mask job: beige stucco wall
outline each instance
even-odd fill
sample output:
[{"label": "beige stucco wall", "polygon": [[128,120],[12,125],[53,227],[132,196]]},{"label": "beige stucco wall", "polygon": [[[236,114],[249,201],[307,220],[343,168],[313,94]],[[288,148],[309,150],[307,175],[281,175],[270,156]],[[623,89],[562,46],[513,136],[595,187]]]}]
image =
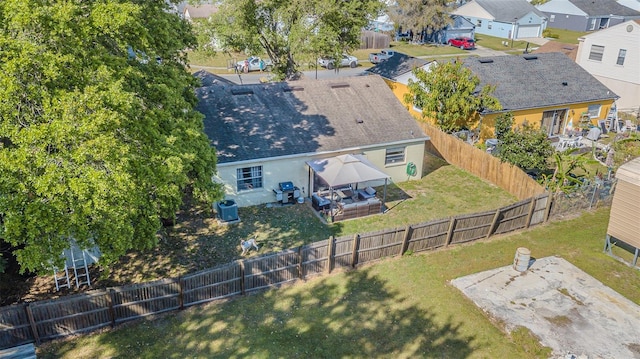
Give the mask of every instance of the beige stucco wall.
[{"label": "beige stucco wall", "polygon": [[[218,164],[218,173],[213,180],[224,184],[225,194],[225,199],[233,199],[241,207],[256,205],[275,201],[275,195],[273,189],[278,188],[279,182],[291,181],[301,189],[301,193],[305,198],[310,196],[309,188],[314,185],[306,161],[337,156],[344,154],[363,154],[376,166],[391,177],[391,182],[402,182],[411,179],[419,179],[422,172],[425,145],[424,141],[396,144],[383,147],[377,147],[362,149],[351,149],[340,152],[321,154],[298,155],[285,158],[277,158],[259,161]],[[237,191],[237,169],[261,165],[263,172],[263,187],[250,190]],[[400,147],[405,145],[405,162],[385,166],[385,160],[386,148]],[[409,161],[416,165],[417,176],[409,178],[406,174],[406,167]],[[379,185],[385,182],[381,181],[380,183],[372,183],[363,185]]]}]

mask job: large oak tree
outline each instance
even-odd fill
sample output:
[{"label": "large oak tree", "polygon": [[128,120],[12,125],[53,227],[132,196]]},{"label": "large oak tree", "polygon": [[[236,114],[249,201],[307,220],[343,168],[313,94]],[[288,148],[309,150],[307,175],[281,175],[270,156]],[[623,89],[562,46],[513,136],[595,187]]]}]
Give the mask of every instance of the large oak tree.
[{"label": "large oak tree", "polygon": [[170,11],[166,0],[2,0],[0,7],[0,240],[10,243],[23,271],[42,271],[61,264],[60,255],[72,238],[82,247],[98,246],[106,262],[113,261],[130,249],[144,249],[154,246],[162,218],[173,218],[187,191],[198,200],[209,203],[219,197],[219,189],[210,181],[216,165],[215,155],[203,130],[202,116],[194,110],[196,81],[185,69],[183,49],[194,46],[195,40],[189,24]]}]

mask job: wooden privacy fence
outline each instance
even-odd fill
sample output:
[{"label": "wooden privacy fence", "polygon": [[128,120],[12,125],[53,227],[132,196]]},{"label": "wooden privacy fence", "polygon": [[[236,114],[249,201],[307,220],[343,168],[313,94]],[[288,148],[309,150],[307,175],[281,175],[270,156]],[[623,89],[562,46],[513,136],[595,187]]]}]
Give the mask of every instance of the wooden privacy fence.
[{"label": "wooden privacy fence", "polygon": [[430,153],[434,153],[448,162],[492,183],[493,183],[520,199],[524,199],[539,195],[545,192],[544,188],[519,168],[508,163],[504,162],[488,153],[460,140],[460,139],[444,132],[434,126],[424,122],[417,122],[431,139],[427,143],[427,148]]},{"label": "wooden privacy fence", "polygon": [[57,299],[14,305],[0,308],[0,349],[33,342],[40,342],[74,334],[87,332],[150,315],[180,309],[198,304],[244,294],[317,275],[330,273],[337,268],[350,268],[387,257],[400,256],[408,251],[415,252],[425,251],[490,237],[495,234],[510,232],[542,223],[547,220],[552,200],[548,193],[495,210],[443,219],[392,229],[328,239],[295,248],[238,261],[187,275],[177,279],[167,279],[94,291]]}]

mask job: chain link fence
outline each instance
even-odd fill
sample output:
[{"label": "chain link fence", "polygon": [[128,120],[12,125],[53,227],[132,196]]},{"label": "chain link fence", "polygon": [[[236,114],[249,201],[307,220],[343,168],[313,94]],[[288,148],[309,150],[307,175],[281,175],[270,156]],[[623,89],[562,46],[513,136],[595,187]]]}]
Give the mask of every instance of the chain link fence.
[{"label": "chain link fence", "polygon": [[550,213],[550,217],[561,217],[582,212],[583,211],[611,205],[616,182],[616,178],[608,179],[601,179],[597,178],[594,180],[585,181],[581,186],[576,187],[573,191],[566,193],[562,192],[554,194],[553,202]]}]

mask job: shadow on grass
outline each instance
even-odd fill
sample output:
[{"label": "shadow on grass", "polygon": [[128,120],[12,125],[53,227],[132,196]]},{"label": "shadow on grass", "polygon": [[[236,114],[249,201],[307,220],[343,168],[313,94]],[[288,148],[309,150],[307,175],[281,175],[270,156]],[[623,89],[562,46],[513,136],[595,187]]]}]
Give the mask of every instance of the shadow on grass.
[{"label": "shadow on grass", "polygon": [[83,339],[52,345],[38,354],[42,358],[95,356],[154,358],[158,357],[257,358],[317,358],[423,357],[466,358],[475,350],[471,345],[476,337],[460,334],[461,323],[435,320],[435,314],[418,307],[402,295],[388,289],[384,281],[365,268],[306,284],[270,291],[202,307],[161,318],[155,321],[146,321],[84,341]]}]

